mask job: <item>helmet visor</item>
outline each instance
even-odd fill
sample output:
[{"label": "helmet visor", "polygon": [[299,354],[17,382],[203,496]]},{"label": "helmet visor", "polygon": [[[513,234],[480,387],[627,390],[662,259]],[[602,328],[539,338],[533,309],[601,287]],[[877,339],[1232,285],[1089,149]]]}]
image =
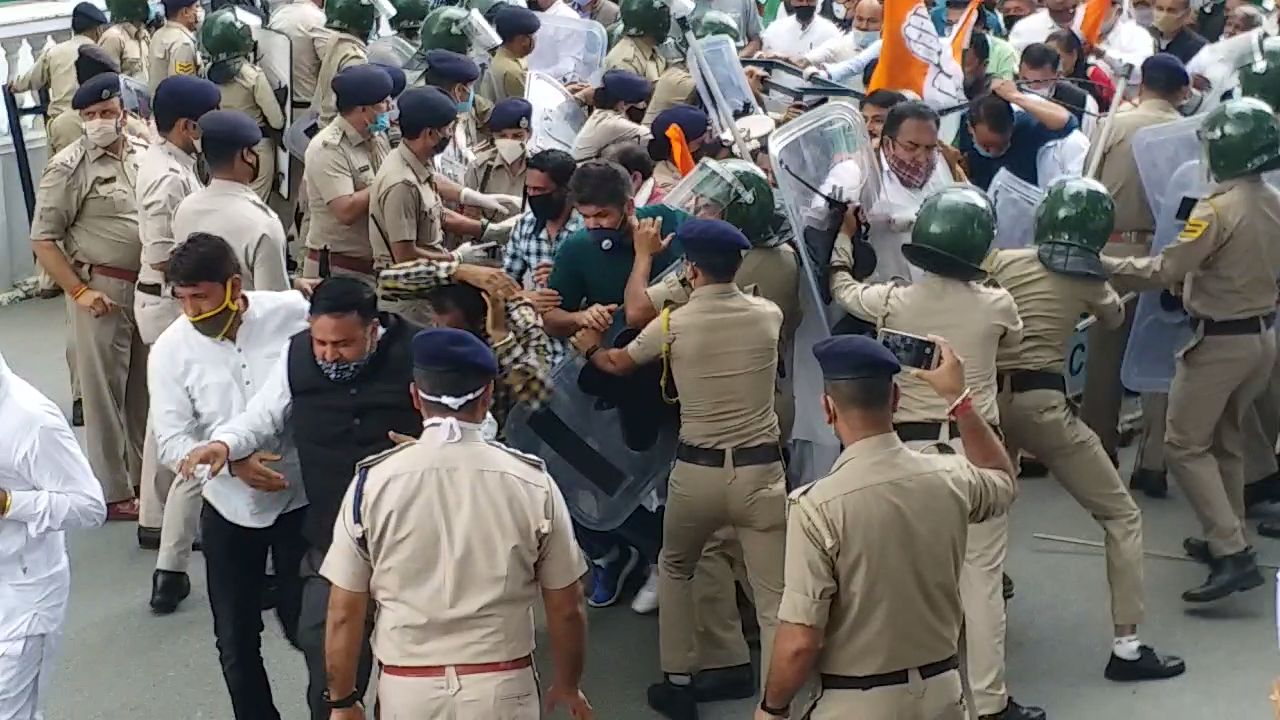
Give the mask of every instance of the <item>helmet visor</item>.
[{"label": "helmet visor", "polygon": [[695,217],[707,219],[723,219],[724,210],[734,202],[750,204],[756,200],[752,192],[720,163],[714,160],[702,159],[690,174],[684,177],[662,200],[665,205],[686,212]]}]

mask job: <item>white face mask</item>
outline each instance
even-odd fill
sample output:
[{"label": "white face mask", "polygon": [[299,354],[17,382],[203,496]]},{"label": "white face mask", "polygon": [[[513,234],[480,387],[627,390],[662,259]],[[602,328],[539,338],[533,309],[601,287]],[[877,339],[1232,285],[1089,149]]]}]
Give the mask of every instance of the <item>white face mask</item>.
[{"label": "white face mask", "polygon": [[1145,27],[1152,27],[1154,20],[1154,10],[1149,7],[1135,7],[1133,10],[1133,20],[1139,25]]},{"label": "white face mask", "polygon": [[99,148],[107,148],[120,138],[120,128],[117,120],[111,119],[86,120],[83,124],[85,136],[92,145]]},{"label": "white face mask", "polygon": [[837,2],[832,5],[832,10],[834,18],[838,20],[844,20],[847,16],[847,9],[844,4]]},{"label": "white face mask", "polygon": [[519,140],[503,138],[495,139],[496,149],[502,160],[509,165],[514,163],[526,154],[525,143]]},{"label": "white face mask", "polygon": [[878,31],[851,30],[854,46],[859,50],[863,50],[869,47],[879,38],[880,34]]}]

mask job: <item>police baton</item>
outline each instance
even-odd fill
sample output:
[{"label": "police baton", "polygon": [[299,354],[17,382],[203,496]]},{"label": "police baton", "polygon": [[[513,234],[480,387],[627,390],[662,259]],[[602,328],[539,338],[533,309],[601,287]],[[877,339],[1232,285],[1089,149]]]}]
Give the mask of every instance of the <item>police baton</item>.
[{"label": "police baton", "polygon": [[[1076,332],[1082,332],[1090,328],[1096,323],[1098,319],[1096,315],[1090,315],[1078,322],[1075,328]],[[1127,305],[1138,297],[1136,292],[1128,292],[1120,297],[1120,305]]]},{"label": "police baton", "polygon": [[1128,87],[1130,78],[1133,68],[1131,64],[1126,63],[1121,66],[1113,102],[1101,124],[1096,145],[1090,149],[1092,154],[1085,172],[1086,177],[1095,178],[1099,169],[1103,152],[1113,132],[1114,126],[1114,117]]}]

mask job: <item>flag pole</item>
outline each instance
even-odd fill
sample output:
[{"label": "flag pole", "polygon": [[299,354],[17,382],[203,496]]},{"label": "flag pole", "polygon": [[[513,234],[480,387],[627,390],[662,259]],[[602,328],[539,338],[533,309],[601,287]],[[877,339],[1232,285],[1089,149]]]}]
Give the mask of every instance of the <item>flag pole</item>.
[{"label": "flag pole", "polygon": [[1131,64],[1126,63],[1121,66],[1121,70],[1112,104],[1103,120],[1098,135],[1098,139],[1090,158],[1089,164],[1085,171],[1085,177],[1095,178],[1100,168],[1103,152],[1114,130],[1114,118],[1127,90],[1133,69]]}]

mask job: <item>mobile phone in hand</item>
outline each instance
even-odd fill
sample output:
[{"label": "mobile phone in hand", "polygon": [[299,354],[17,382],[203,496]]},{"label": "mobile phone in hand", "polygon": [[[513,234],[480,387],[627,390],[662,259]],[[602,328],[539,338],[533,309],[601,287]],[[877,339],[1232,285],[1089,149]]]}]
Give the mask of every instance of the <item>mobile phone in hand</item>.
[{"label": "mobile phone in hand", "polygon": [[927,338],[907,333],[882,328],[878,335],[878,340],[892,352],[903,366],[927,370],[933,369],[940,358],[937,344]]}]

